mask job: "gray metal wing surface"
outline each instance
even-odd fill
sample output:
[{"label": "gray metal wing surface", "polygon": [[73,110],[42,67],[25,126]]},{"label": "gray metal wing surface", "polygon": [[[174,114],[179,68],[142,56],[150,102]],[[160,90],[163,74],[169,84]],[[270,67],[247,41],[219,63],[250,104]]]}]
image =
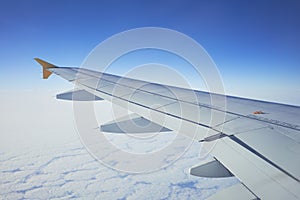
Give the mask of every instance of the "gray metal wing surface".
[{"label": "gray metal wing surface", "polygon": [[[126,108],[140,116],[155,123],[205,144],[214,142],[214,146],[209,153],[218,161],[212,165],[219,169],[226,168],[229,173],[237,177],[242,183],[223,192],[224,196],[235,196],[250,199],[300,199],[300,193],[300,111],[300,107],[222,95],[212,94],[205,92],[148,82],[94,71],[86,69],[51,66],[47,65],[41,60],[37,60],[47,71],[43,78],[48,78],[49,74],[53,73],[75,84],[82,89],[99,97]],[[221,101],[226,100],[226,108],[219,106],[218,98]],[[214,116],[220,116],[218,120],[213,120]],[[212,101],[212,95],[216,98]],[[201,167],[197,170],[201,173]]]}]

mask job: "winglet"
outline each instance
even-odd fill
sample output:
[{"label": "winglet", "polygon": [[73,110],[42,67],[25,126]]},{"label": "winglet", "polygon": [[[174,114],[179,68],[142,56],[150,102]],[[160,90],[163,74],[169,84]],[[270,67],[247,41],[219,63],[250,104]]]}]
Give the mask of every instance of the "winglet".
[{"label": "winglet", "polygon": [[54,65],[42,60],[38,58],[34,58],[38,63],[42,65],[43,71],[43,79],[46,79],[53,73],[50,71],[46,69],[52,68],[54,68],[58,67]]}]

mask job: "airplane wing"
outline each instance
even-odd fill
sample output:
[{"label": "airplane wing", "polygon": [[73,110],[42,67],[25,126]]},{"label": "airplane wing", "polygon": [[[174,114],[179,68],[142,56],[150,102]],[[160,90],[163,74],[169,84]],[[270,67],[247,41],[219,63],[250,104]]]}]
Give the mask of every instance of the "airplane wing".
[{"label": "airplane wing", "polygon": [[[47,78],[53,73],[69,81],[74,83],[87,93],[93,94],[99,99],[107,100],[126,108],[145,119],[153,122],[156,129],[159,125],[167,130],[173,130],[189,137],[204,144],[216,142],[210,153],[214,157],[211,161],[195,167],[190,170],[191,175],[214,178],[236,176],[241,182],[211,197],[211,199],[225,198],[236,199],[300,199],[300,193],[300,107],[268,102],[229,96],[220,96],[226,99],[226,110],[212,104],[210,96],[215,94],[142,81],[94,71],[86,69],[70,67],[58,67],[37,58],[35,60],[43,66],[43,78]],[[223,123],[211,123],[211,117],[216,113],[221,113],[224,118]],[[112,130],[116,129],[112,123],[102,128]],[[121,123],[127,124],[126,120]],[[66,95],[59,95],[65,98]],[[140,120],[137,116],[136,120]]]}]

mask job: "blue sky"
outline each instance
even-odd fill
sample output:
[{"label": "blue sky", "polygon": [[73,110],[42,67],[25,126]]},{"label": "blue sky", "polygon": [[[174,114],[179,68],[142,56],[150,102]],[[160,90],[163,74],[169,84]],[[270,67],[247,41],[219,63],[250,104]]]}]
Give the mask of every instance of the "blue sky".
[{"label": "blue sky", "polygon": [[23,1],[11,0],[3,0],[0,6],[0,52],[1,84],[0,89],[33,89],[64,86],[65,82],[56,78],[52,78],[53,83],[49,81],[43,82],[40,77],[41,73],[33,58],[38,57],[63,65],[78,66],[95,46],[112,35],[129,29],[148,26],[155,26],[173,29],[181,32],[193,38],[205,48],[217,65],[223,79],[226,92],[235,95],[300,105],[300,65],[300,11],[300,1],[296,0],[279,1],[275,0],[265,1],[179,1],[175,0],[157,1],[120,1],[113,0],[101,1],[65,0],[39,1],[29,0]]}]

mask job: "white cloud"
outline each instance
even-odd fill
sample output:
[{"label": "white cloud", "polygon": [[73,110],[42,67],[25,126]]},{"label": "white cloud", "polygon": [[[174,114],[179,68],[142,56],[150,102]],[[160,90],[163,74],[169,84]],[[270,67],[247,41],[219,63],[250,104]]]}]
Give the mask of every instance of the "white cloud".
[{"label": "white cloud", "polygon": [[1,122],[0,133],[1,142],[0,151],[1,155],[0,162],[0,196],[6,199],[18,199],[23,198],[36,199],[40,198],[45,199],[77,198],[94,199],[116,199],[120,198],[139,199],[184,198],[203,199],[220,189],[236,183],[237,179],[221,179],[215,180],[193,177],[188,174],[188,169],[198,163],[199,144],[193,144],[187,153],[179,160],[172,165],[156,172],[144,174],[127,174],[110,169],[97,162],[86,150],[80,142],[74,127],[71,102],[58,101],[53,98],[53,94],[36,94],[32,92],[20,93],[19,94],[2,96],[1,108],[2,112],[0,118]]}]

